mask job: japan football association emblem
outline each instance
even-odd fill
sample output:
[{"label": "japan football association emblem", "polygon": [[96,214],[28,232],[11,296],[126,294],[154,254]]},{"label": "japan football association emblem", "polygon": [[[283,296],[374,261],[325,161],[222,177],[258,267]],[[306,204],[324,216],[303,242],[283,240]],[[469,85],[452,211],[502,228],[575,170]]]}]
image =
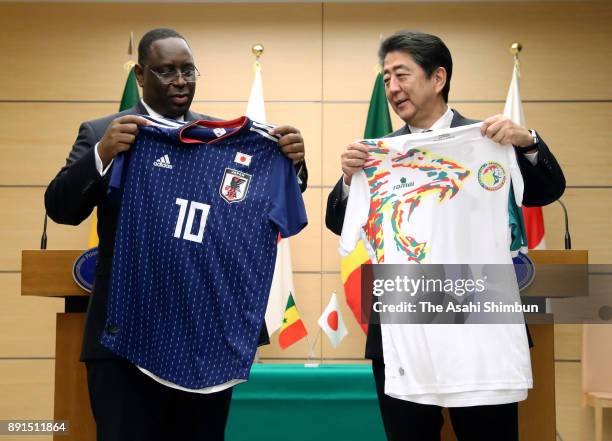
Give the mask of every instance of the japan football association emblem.
[{"label": "japan football association emblem", "polygon": [[240,202],[244,200],[246,196],[252,176],[246,173],[228,168],[226,168],[219,191],[222,198],[229,203]]}]

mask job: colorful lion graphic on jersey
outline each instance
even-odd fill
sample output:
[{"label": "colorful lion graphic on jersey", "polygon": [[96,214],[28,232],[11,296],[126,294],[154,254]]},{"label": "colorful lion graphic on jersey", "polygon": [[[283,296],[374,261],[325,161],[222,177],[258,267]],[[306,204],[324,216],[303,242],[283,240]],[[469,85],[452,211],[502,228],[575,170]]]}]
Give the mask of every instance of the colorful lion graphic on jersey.
[{"label": "colorful lion graphic on jersey", "polygon": [[365,145],[372,146],[369,150],[370,155],[364,167],[370,190],[370,207],[368,219],[364,228],[367,237],[379,263],[384,262],[384,246],[383,221],[390,220],[394,235],[395,246],[406,255],[407,261],[420,263],[425,258],[429,250],[427,243],[405,234],[402,227],[405,223],[409,223],[412,215],[423,199],[427,197],[436,197],[439,203],[452,198],[457,194],[463,182],[471,174],[468,169],[452,161],[435,155],[426,150],[417,148],[411,149],[405,153],[394,156],[391,160],[393,168],[407,168],[424,173],[428,182],[402,192],[391,193],[383,188],[388,182],[389,171],[379,168],[385,157],[391,152],[382,141],[362,141]]}]

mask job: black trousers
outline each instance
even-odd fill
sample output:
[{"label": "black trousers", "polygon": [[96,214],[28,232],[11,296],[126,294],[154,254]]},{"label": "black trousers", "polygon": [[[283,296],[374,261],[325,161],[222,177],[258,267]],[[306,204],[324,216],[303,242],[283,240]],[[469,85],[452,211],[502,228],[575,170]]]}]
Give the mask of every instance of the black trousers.
[{"label": "black trousers", "polygon": [[213,394],[201,394],[185,392],[162,385],[145,374],[132,364],[122,359],[92,360],[86,363],[90,401],[93,414],[96,424],[98,441],[223,441],[232,393],[232,388]]},{"label": "black trousers", "polygon": [[[438,406],[419,404],[390,397],[384,393],[385,375],[383,359],[372,359],[372,365],[380,408],[386,435],[388,441],[440,441],[443,422],[442,408]],[[451,422],[458,441],[518,441],[518,403],[508,404],[449,408]]]}]

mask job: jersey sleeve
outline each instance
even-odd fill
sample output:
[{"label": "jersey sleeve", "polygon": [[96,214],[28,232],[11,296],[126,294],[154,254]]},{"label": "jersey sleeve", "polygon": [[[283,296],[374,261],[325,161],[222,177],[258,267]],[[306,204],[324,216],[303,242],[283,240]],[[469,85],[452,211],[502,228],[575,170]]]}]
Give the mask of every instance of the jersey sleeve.
[{"label": "jersey sleeve", "polygon": [[119,194],[122,187],[123,177],[124,173],[127,172],[127,160],[125,152],[120,152],[114,159],[113,163],[107,192],[109,196],[113,197]]},{"label": "jersey sleeve", "polygon": [[511,146],[507,146],[508,161],[509,167],[509,171],[512,184],[511,192],[513,191],[516,204],[519,208],[522,204],[524,188],[524,183],[522,175],[519,167],[515,149]]},{"label": "jersey sleeve", "polygon": [[350,254],[355,248],[362,236],[362,229],[366,222],[368,217],[370,197],[368,184],[364,172],[361,171],[354,174],[352,178],[340,241],[339,248],[339,253],[343,256]]},{"label": "jersey sleeve", "polygon": [[281,237],[286,238],[295,235],[301,231],[308,223],[304,203],[292,162],[281,154],[275,158],[271,176],[270,188],[273,193],[271,206],[268,214],[269,220],[277,226],[280,233]]}]

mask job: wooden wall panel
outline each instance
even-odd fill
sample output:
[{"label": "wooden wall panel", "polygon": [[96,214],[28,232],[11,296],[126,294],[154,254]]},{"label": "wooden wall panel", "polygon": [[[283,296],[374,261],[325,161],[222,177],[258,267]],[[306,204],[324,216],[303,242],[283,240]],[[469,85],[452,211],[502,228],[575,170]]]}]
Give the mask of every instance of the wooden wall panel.
[{"label": "wooden wall panel", "polygon": [[11,122],[4,127],[0,139],[0,153],[5,160],[0,178],[0,185],[47,185],[63,165],[77,136],[80,122],[104,116],[117,111],[119,104],[75,103],[6,103],[0,103],[0,120]]},{"label": "wooden wall panel", "polygon": [[302,232],[296,236],[290,239],[292,262],[294,271],[321,271],[321,234],[322,230],[321,205],[321,188],[308,188],[304,194],[304,199],[306,207],[308,219],[308,224]]},{"label": "wooden wall panel", "polygon": [[[610,230],[612,215],[612,188],[578,189],[571,188],[566,190],[562,198],[567,207],[570,218],[570,228],[572,239],[572,245],[574,249],[589,249],[589,262],[597,264],[609,264],[612,260],[612,235]],[[544,208],[547,248],[552,249],[563,249],[564,228],[563,223],[563,213],[559,204],[555,203]]]},{"label": "wooden wall panel", "polygon": [[[612,48],[609,44],[609,23],[612,16],[612,8],[609,3],[559,3],[533,2],[517,4],[495,2],[491,3],[429,3],[409,2],[400,4],[329,4],[325,6],[324,39],[324,95],[326,100],[370,100],[373,67],[377,62],[376,54],[380,34],[386,37],[399,29],[408,28],[437,34],[446,42],[453,56],[454,64],[452,81],[453,99],[476,101],[505,99],[511,75],[512,59],[508,51],[510,44],[518,40],[525,46],[521,57],[524,77],[522,83],[523,100],[612,99],[612,84],[607,80],[612,72]],[[586,70],[583,66],[598,66]]]},{"label": "wooden wall panel", "polygon": [[[0,270],[20,270],[21,249],[38,249],[44,221],[44,188],[0,188],[0,204],[3,208],[0,218],[0,242],[2,246],[0,250]],[[86,246],[90,228],[90,220],[85,221],[78,227],[63,225],[58,225],[49,220],[48,231],[48,249],[78,249]]]},{"label": "wooden wall panel", "polygon": [[[53,419],[53,395],[54,359],[34,359],[20,360],[0,359],[0,407],[0,420],[15,419]],[[37,440],[43,438],[37,437],[31,437]]]},{"label": "wooden wall panel", "polygon": [[555,360],[570,361],[581,361],[582,334],[582,324],[557,324],[555,327]]},{"label": "wooden wall panel", "polygon": [[[12,85],[0,91],[0,99],[23,100],[113,100],[119,99],[125,79],[124,65],[130,30],[134,31],[136,43],[148,29],[160,26],[176,27],[192,45],[196,62],[202,74],[196,97],[200,99],[229,100],[244,100],[248,95],[252,80],[252,44],[263,43],[266,49],[262,60],[266,79],[276,86],[267,90],[267,98],[278,100],[315,100],[320,98],[321,58],[321,6],[316,4],[263,5],[170,3],[146,7],[136,4],[115,4],[41,3],[34,7],[30,4],[7,3],[0,5],[0,24],[5,34],[12,37],[0,40],[0,50],[11,55],[5,58],[5,65],[0,75],[0,82]],[[15,75],[14,72],[29,72],[33,75]]]},{"label": "wooden wall panel", "polygon": [[63,299],[50,298],[22,297],[20,291],[20,274],[0,274],[0,337],[0,358],[7,357],[17,358],[28,357],[54,357],[55,349],[55,325],[56,313],[63,311],[64,305]]},{"label": "wooden wall panel", "polygon": [[[341,268],[341,257],[338,250],[340,237],[336,235],[326,228],[323,233],[323,248],[322,252],[323,262],[323,271],[339,272]],[[324,199],[324,204],[326,204],[326,196]]]}]

